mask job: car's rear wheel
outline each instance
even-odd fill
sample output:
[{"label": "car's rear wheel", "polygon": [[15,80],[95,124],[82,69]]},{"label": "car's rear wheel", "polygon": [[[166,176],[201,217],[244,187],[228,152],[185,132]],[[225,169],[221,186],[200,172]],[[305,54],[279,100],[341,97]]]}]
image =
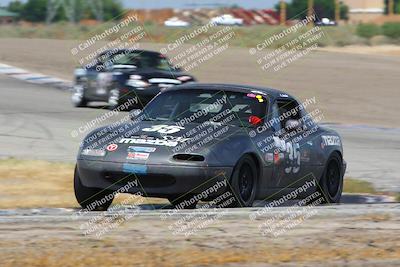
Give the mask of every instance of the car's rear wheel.
[{"label": "car's rear wheel", "polygon": [[258,174],[257,167],[252,157],[248,155],[245,155],[239,160],[234,169],[231,180],[231,183],[228,190],[232,193],[235,199],[229,207],[251,207],[255,199],[256,191],[257,190]]},{"label": "car's rear wheel", "polygon": [[339,203],[342,194],[343,186],[342,159],[337,153],[333,153],[329,158],[326,165],[323,175],[321,179],[318,187],[319,191],[323,196],[324,200],[324,203]]},{"label": "car's rear wheel", "polygon": [[195,209],[197,205],[198,201],[194,199],[194,196],[190,194],[185,194],[187,195],[180,195],[182,196],[176,195],[168,197],[169,202],[177,209]]},{"label": "car's rear wheel", "polygon": [[75,167],[74,178],[74,189],[76,198],[81,207],[90,211],[103,211],[108,209],[112,202],[114,197],[112,191],[97,188],[93,188],[87,187],[83,185],[80,179],[79,174],[77,167]]},{"label": "car's rear wheel", "polygon": [[74,91],[72,97],[72,102],[75,107],[86,107],[88,103],[87,99],[85,97],[85,89],[83,85],[81,84],[76,84],[74,87]]}]

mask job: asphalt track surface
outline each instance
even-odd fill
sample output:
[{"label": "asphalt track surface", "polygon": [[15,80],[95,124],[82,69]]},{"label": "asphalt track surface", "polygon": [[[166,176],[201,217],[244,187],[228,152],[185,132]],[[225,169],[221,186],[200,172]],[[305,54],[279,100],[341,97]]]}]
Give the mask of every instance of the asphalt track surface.
[{"label": "asphalt track surface", "polygon": [[[122,112],[103,121],[97,122],[92,127],[87,124],[109,111],[100,103],[90,108],[74,108],[70,101],[70,92],[44,86],[29,84],[0,74],[0,148],[1,146],[0,157],[14,157],[20,159],[39,159],[55,161],[74,161],[80,142],[89,131],[103,124],[108,124],[127,116],[127,112]],[[329,124],[330,127],[338,131],[342,135],[344,146],[344,157],[348,165],[346,176],[372,182],[378,190],[395,191],[400,192],[400,170],[399,166],[400,158],[400,128],[383,128],[368,126]]]},{"label": "asphalt track surface", "polygon": [[[367,195],[343,195],[342,205],[328,205],[313,207],[302,214],[312,216],[294,227],[286,229],[280,236],[263,235],[260,226],[284,212],[294,213],[290,206],[275,208],[253,221],[249,217],[265,204],[257,201],[256,207],[236,209],[201,209],[201,203],[195,211],[181,210],[166,216],[172,209],[163,205],[142,204],[125,207],[123,215],[117,210],[79,215],[77,209],[67,208],[12,209],[0,210],[0,261],[6,266],[40,266],[44,265],[65,266],[128,266],[135,262],[135,266],[206,266],[297,266],[297,261],[303,266],[398,266],[399,261],[400,211],[398,203],[385,203],[385,198]],[[109,111],[99,104],[91,108],[75,108],[71,105],[69,92],[47,87],[34,85],[0,75],[0,157],[6,158],[11,156],[20,159],[39,159],[57,161],[74,161],[81,140],[87,132],[79,132],[80,127]],[[372,181],[377,188],[390,191],[400,191],[399,174],[398,168],[400,143],[399,129],[392,129],[333,124],[332,128],[337,129],[344,139],[345,158],[348,163],[347,176]],[[99,240],[96,236],[97,230],[87,235],[84,231],[89,222],[98,217],[104,222],[111,218],[125,219],[113,229],[109,223],[100,228],[108,230]],[[95,125],[106,124],[126,116],[126,112]],[[177,222],[188,220],[192,228],[185,228]],[[187,236],[184,229],[196,230],[195,234]],[[195,220],[199,217],[209,219],[210,224],[200,225],[207,220]]]}]

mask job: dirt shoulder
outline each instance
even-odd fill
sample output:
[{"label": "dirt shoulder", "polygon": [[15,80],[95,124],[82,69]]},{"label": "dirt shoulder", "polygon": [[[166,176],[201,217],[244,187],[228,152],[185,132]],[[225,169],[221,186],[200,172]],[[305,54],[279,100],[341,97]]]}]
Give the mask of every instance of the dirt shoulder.
[{"label": "dirt shoulder", "polygon": [[[178,235],[171,232],[168,221],[161,221],[158,213],[144,211],[115,228],[100,239],[84,235],[80,227],[89,217],[77,221],[71,220],[71,212],[53,212],[47,213],[24,211],[24,220],[18,219],[23,214],[4,215],[0,216],[1,247],[0,260],[3,266],[130,266],[200,266],[231,266],[235,264],[239,266],[258,266],[258,264],[296,264],[310,266],[334,266],[346,264],[353,265],[358,264],[376,266],[396,266],[400,259],[399,237],[400,233],[400,217],[395,205],[361,205],[345,207],[317,207],[315,215],[278,236],[264,236],[260,234],[259,225],[263,220],[250,222],[248,216],[251,209],[231,210],[212,224],[206,225],[193,235]],[[276,207],[265,219],[281,211]],[[184,211],[175,215],[177,219],[184,217]]]},{"label": "dirt shoulder", "polygon": [[319,51],[332,52],[344,53],[355,54],[371,55],[392,56],[400,56],[400,46],[396,45],[387,45],[371,46],[349,45],[351,46],[337,47],[323,47],[318,49]]}]

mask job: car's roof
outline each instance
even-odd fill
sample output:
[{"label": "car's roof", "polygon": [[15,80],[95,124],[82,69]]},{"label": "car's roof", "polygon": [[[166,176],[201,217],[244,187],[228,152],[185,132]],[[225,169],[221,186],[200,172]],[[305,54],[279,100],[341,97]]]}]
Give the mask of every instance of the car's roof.
[{"label": "car's roof", "polygon": [[282,97],[292,97],[285,92],[275,89],[263,87],[247,85],[230,84],[218,83],[185,83],[185,84],[172,87],[165,90],[166,91],[187,90],[194,89],[192,90],[201,89],[212,90],[219,91],[217,90],[228,91],[248,93],[256,91],[266,94],[275,98]]},{"label": "car's roof", "polygon": [[109,49],[100,54],[101,55],[112,52],[113,56],[114,54],[130,52],[133,53],[137,53],[142,54],[140,53],[149,54],[153,54],[157,56],[158,55],[162,55],[161,53],[154,51],[147,50],[133,49],[116,49],[118,50]]}]

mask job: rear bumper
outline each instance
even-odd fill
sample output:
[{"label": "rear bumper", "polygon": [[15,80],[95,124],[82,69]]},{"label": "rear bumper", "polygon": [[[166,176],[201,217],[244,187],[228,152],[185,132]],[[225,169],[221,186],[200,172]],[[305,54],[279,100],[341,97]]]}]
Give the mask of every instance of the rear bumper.
[{"label": "rear bumper", "polygon": [[217,192],[213,192],[208,196],[215,196],[225,192],[226,187],[221,184],[227,185],[233,169],[233,167],[216,167],[161,165],[148,165],[125,163],[108,162],[92,161],[79,159],[77,162],[77,168],[80,179],[84,186],[89,187],[113,190],[115,191],[128,184],[132,185],[136,180],[137,186],[129,186],[128,193],[142,192],[144,196],[157,197],[166,197],[175,195],[188,193],[199,194],[212,187],[218,183],[219,186]]}]

